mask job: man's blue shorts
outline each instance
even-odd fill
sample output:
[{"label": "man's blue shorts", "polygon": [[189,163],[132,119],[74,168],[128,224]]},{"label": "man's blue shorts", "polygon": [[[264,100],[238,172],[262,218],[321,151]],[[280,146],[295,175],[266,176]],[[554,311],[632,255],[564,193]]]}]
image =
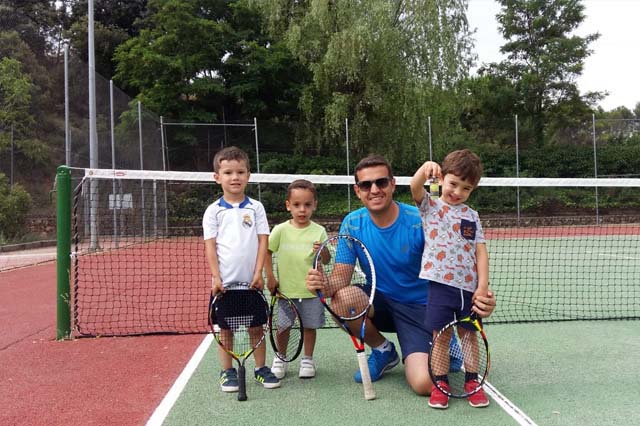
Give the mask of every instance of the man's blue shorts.
[{"label": "man's blue shorts", "polygon": [[425,353],[429,353],[429,349],[431,345],[432,334],[425,326],[424,319],[426,306],[423,304],[412,304],[402,303],[394,300],[380,292],[376,292],[374,299],[373,306],[374,315],[372,320],[377,329],[382,332],[391,332],[396,333],[399,341],[403,361],[409,355],[416,352]]}]

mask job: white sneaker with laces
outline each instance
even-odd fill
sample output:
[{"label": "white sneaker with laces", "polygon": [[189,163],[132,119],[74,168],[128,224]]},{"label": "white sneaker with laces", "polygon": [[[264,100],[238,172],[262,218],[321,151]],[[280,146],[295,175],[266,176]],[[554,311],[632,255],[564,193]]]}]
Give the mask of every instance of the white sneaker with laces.
[{"label": "white sneaker with laces", "polygon": [[315,377],[316,371],[314,360],[310,358],[302,358],[300,362],[299,377],[304,379],[311,378]]},{"label": "white sneaker with laces", "polygon": [[288,367],[288,363],[285,362],[276,356],[275,356],[272,363],[271,372],[277,377],[275,378],[282,379],[286,374],[286,372]]}]

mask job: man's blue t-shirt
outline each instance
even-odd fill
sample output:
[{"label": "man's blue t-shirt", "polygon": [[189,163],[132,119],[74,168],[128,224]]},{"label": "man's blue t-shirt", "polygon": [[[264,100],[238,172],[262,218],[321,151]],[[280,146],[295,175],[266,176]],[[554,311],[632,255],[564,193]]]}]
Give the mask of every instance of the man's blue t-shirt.
[{"label": "man's blue t-shirt", "polygon": [[[379,228],[372,220],[366,208],[362,208],[350,213],[344,219],[341,225],[340,234],[352,235],[362,241],[370,253],[375,267],[377,291],[383,292],[385,296],[402,303],[409,303],[426,304],[427,298],[428,281],[419,278],[424,241],[421,219],[417,207],[396,202],[400,209],[398,218],[392,225],[386,228]],[[370,271],[365,271],[368,280],[370,280]]]}]

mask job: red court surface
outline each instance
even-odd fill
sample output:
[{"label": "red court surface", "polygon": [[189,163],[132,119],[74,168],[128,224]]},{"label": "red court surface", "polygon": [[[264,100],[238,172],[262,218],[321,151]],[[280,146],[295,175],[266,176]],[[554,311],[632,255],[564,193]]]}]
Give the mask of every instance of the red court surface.
[{"label": "red court surface", "polygon": [[60,342],[55,340],[55,263],[0,272],[0,361],[0,425],[140,425],[145,423],[184,367],[202,339],[203,335],[161,335],[141,337],[101,338],[85,338]]}]

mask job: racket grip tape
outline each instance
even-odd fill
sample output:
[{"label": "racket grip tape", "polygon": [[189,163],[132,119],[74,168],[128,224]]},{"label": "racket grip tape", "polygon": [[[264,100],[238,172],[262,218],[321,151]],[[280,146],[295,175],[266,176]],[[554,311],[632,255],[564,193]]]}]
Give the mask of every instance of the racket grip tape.
[{"label": "racket grip tape", "polygon": [[238,380],[239,384],[238,397],[238,401],[246,401],[247,399],[246,388],[246,370],[244,366],[245,365],[239,365],[238,370]]},{"label": "racket grip tape", "polygon": [[376,394],[372,383],[366,357],[364,351],[357,352],[357,357],[363,385],[364,391],[364,398],[367,400],[372,400],[376,398]]}]

